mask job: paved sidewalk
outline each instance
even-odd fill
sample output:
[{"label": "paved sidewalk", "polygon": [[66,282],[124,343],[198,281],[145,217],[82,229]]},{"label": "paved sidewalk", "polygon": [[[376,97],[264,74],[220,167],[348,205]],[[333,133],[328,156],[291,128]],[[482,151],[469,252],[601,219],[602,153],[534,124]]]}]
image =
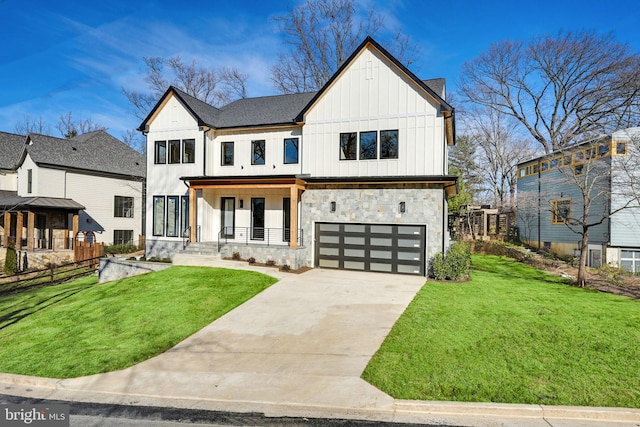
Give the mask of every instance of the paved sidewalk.
[{"label": "paved sidewalk", "polygon": [[[279,416],[358,419],[417,423],[480,426],[640,426],[640,410],[548,407],[535,405],[475,404],[395,400],[360,378],[361,373],[398,318],[424,283],[421,277],[317,269],[298,275],[265,268],[282,278],[279,282],[161,355],[127,369],[110,373],[66,380],[46,379],[0,374],[1,393],[49,399],[187,408],[237,412],[261,412],[268,416]],[[247,268],[245,263],[212,259],[210,265]]]}]

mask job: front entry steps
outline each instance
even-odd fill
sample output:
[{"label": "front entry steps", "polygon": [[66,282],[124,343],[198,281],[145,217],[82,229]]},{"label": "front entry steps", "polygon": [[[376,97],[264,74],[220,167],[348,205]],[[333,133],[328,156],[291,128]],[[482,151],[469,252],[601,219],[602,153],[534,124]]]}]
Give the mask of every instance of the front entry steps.
[{"label": "front entry steps", "polygon": [[215,256],[219,256],[219,253],[217,249],[217,243],[213,242],[194,242],[189,244],[183,249],[177,253],[188,255],[198,255]]}]

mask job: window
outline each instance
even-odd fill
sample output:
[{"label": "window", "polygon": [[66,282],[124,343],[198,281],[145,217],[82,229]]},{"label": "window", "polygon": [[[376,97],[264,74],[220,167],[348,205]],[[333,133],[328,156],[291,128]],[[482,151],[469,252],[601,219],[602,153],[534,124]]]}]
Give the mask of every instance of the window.
[{"label": "window", "polygon": [[178,237],[179,209],[179,196],[167,196],[167,211],[166,232],[166,236],[171,237]]},{"label": "window", "polygon": [[133,230],[114,230],[113,243],[115,245],[133,244]]},{"label": "window", "polygon": [[541,172],[546,172],[549,168],[549,161],[542,161],[541,164]]},{"label": "window", "polygon": [[153,236],[164,236],[165,212],[165,196],[153,196]]},{"label": "window", "polygon": [[181,236],[185,237],[185,233],[189,227],[189,196],[181,196],[181,217],[182,219],[181,224],[181,228],[180,232]]},{"label": "window", "polygon": [[183,149],[182,154],[182,163],[195,163],[195,139],[187,139],[182,141],[182,145]]},{"label": "window", "polygon": [[561,159],[559,158],[554,158],[549,161],[549,169],[555,169],[558,165],[559,161],[561,161]]},{"label": "window", "polygon": [[166,141],[156,141],[155,144],[155,151],[154,163],[157,164],[165,164],[166,162]]},{"label": "window", "polygon": [[114,217],[119,218],[134,218],[134,201],[133,197],[115,196],[114,199]]},{"label": "window", "polygon": [[554,200],[551,202],[552,206],[552,224],[565,224],[570,217],[571,213],[571,199],[563,199],[561,200]]},{"label": "window", "polygon": [[380,159],[398,159],[398,130],[387,130],[380,132]]},{"label": "window", "polygon": [[340,160],[357,160],[357,132],[352,132],[350,133],[340,133]]},{"label": "window", "polygon": [[601,157],[605,157],[609,156],[610,152],[610,144],[608,143],[603,143],[605,144],[600,144],[598,147],[598,156]]},{"label": "window", "polygon": [[27,172],[27,181],[28,179],[27,186],[27,193],[30,194],[32,193],[33,176],[33,172],[32,169],[28,169]]},{"label": "window", "polygon": [[360,160],[377,159],[377,131],[370,131],[368,132],[360,132]]},{"label": "window", "polygon": [[170,140],[168,143],[168,151],[169,151],[168,155],[169,157],[168,162],[169,164],[173,164],[180,163],[180,140]]},{"label": "window", "polygon": [[574,173],[576,176],[581,175],[584,173],[584,166],[583,164],[579,164],[574,166]]},{"label": "window", "polygon": [[621,250],[620,267],[625,270],[635,275],[640,275],[640,251],[634,250]]},{"label": "window", "polygon": [[578,151],[573,154],[573,163],[575,164],[579,164],[584,162],[584,151]]},{"label": "window", "polygon": [[251,165],[264,165],[266,159],[265,140],[252,140],[252,154]]},{"label": "window", "polygon": [[626,142],[618,142],[620,141],[616,142],[616,149],[615,154],[618,155],[626,155],[627,153],[627,146]]},{"label": "window", "polygon": [[585,155],[587,160],[590,160],[595,158],[596,156],[596,148],[594,147],[590,148],[587,148],[585,151]]},{"label": "window", "polygon": [[221,165],[224,166],[233,166],[234,162],[234,142],[222,142],[222,146]]},{"label": "window", "polygon": [[221,202],[221,222],[222,236],[233,239],[235,235],[235,198],[231,197],[222,197]]},{"label": "window", "polygon": [[298,138],[285,138],[284,141],[284,164],[294,164],[298,163],[298,150],[299,142]]}]

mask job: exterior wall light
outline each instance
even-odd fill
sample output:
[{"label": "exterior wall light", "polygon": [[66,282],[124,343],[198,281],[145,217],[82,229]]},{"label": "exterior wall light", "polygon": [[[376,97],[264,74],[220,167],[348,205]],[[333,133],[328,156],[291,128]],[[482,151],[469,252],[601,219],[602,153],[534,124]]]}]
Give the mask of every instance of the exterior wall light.
[{"label": "exterior wall light", "polygon": [[336,211],[336,203],[335,201],[331,201],[330,204],[330,212],[332,212],[332,213]]},{"label": "exterior wall light", "polygon": [[405,213],[406,211],[406,206],[405,202],[400,202],[399,205],[399,209],[400,213]]}]

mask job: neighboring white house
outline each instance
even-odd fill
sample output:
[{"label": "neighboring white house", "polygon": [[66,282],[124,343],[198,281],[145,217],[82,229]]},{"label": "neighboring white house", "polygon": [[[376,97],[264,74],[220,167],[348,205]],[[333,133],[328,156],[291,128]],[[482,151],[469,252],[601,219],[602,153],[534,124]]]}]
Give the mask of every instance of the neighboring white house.
[{"label": "neighboring white house", "polygon": [[214,243],[225,257],[237,252],[244,258],[254,257],[259,263],[270,260],[296,268],[306,266],[426,275],[430,258],[448,247],[447,216],[447,196],[456,193],[457,177],[447,175],[447,148],[454,143],[454,109],[445,101],[444,79],[422,81],[372,39],[367,37],[319,92],[242,99],[217,109],[171,86],[139,128],[147,138],[147,256],[170,256],[183,247],[185,240]]},{"label": "neighboring white house", "polygon": [[16,187],[13,193],[5,192],[0,200],[4,212],[3,219],[4,228],[3,245],[10,240],[18,242],[18,247],[29,249],[68,249],[72,247],[71,239],[78,237],[108,244],[138,243],[138,238],[143,232],[144,211],[143,200],[144,179],[146,168],[144,156],[104,131],[97,131],[80,135],[71,139],[64,139],[35,134],[30,134],[22,138],[22,145],[14,167],[17,174]]},{"label": "neighboring white house", "polygon": [[3,132],[0,132],[0,191],[7,191],[11,192],[17,190],[17,180],[16,163],[22,147],[25,137],[26,136]]}]

